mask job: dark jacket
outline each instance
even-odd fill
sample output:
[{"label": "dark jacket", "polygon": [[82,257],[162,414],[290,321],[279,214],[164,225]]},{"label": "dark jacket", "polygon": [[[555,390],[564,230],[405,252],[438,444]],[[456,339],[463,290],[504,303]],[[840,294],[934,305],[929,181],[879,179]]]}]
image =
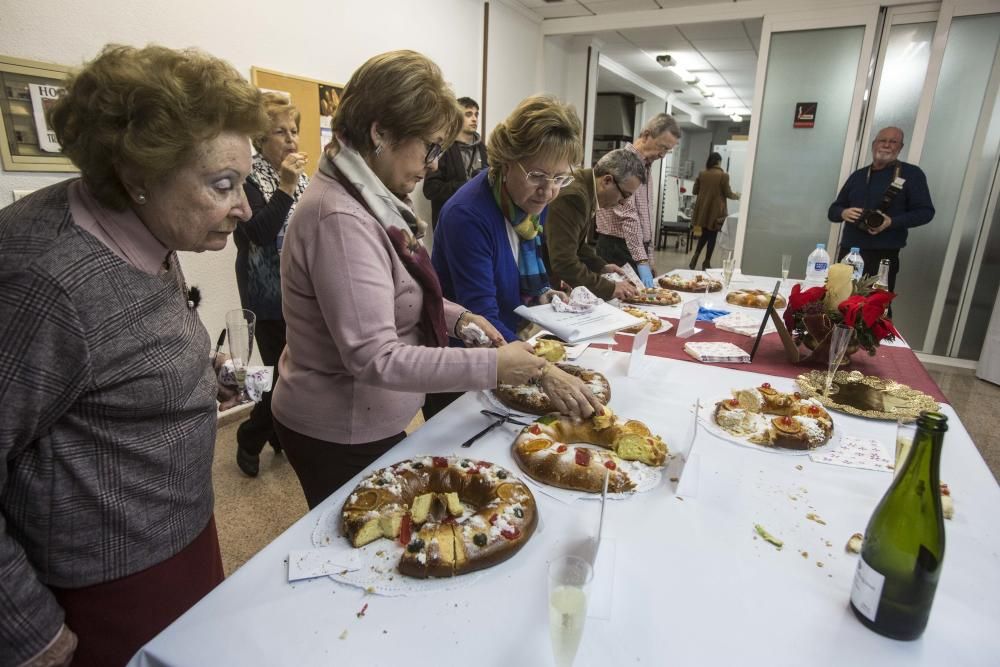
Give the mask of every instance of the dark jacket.
[{"label": "dark jacket", "polygon": [[729,212],[725,199],[739,199],[738,195],[731,190],[729,176],[720,166],[716,165],[701,172],[696,179],[693,188],[693,192],[697,197],[693,212],[693,225],[709,231],[720,231]]},{"label": "dark jacket", "polygon": [[558,286],[561,279],[572,287],[584,286],[600,298],[612,299],[616,284],[601,277],[600,272],[607,263],[587,241],[588,230],[594,226],[594,218],[597,206],[593,169],[585,169],[576,172],[572,183],[564,188],[556,199],[550,204],[545,228],[545,237],[550,275],[553,286]]},{"label": "dark jacket", "polygon": [[[933,219],[935,212],[931,199],[925,175],[918,166],[899,161],[900,175],[905,181],[902,191],[896,197],[886,213],[891,219],[891,225],[877,235],[873,235],[853,224],[845,225],[841,246],[846,247],[856,246],[862,249],[898,249],[906,246],[908,229],[926,224]],[[895,170],[894,165],[872,172],[869,179],[869,165],[854,172],[847,180],[829,209],[827,218],[834,223],[841,223],[844,209],[852,207],[875,209],[880,205],[885,192],[894,177]]]},{"label": "dark jacket", "polygon": [[259,320],[283,320],[280,287],[280,263],[276,240],[294,202],[292,197],[280,189],[276,190],[268,202],[255,184],[248,179],[243,185],[252,213],[251,219],[238,224],[233,235],[237,249],[236,268],[237,284],[242,306],[255,312]]},{"label": "dark jacket", "polygon": [[[432,227],[436,225],[442,208],[449,198],[473,176],[478,172],[467,175],[461,152],[462,148],[457,140],[441,157],[438,162],[438,169],[427,176],[423,186],[423,194],[432,204]],[[483,170],[488,166],[486,149],[482,141],[478,139],[473,148],[478,152]]]}]

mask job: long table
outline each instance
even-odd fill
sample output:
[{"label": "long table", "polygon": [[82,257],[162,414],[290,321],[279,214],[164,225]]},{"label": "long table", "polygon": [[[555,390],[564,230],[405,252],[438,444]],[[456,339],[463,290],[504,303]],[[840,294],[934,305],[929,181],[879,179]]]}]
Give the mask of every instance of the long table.
[{"label": "long table", "polygon": [[[643,420],[665,438],[673,454],[661,483],[650,491],[608,504],[602,551],[613,554],[613,566],[603,568],[595,585],[610,596],[600,613],[588,618],[576,665],[855,664],[996,665],[1000,653],[1000,535],[1000,490],[955,412],[943,404],[949,422],[940,474],[952,489],[957,515],[946,523],[947,547],[941,579],[928,627],[921,640],[896,642],[865,629],[847,606],[857,558],[844,550],[851,534],[864,531],[869,516],[891,480],[891,473],[824,465],[806,456],[742,447],[699,427],[693,439],[693,401],[714,402],[733,389],[769,382],[780,390],[794,390],[792,378],[650,356],[637,377],[627,377],[628,352],[591,348],[579,362],[606,373],[613,387],[611,406],[622,416]],[[323,511],[342,505],[360,475],[292,526],[139,652],[132,665],[553,665],[548,634],[546,571],[549,560],[580,549],[595,534],[599,504],[584,498],[568,504],[536,490],[540,527],[518,555],[488,571],[473,585],[453,591],[384,598],[324,577],[289,585],[285,562],[291,549],[312,548],[311,536]],[[418,455],[465,455],[517,469],[509,451],[516,427],[499,427],[465,451],[457,444],[489,423],[478,411],[488,405],[482,394],[468,393],[374,463],[372,469]],[[895,424],[834,413],[836,432],[895,442]],[[781,551],[756,536],[755,523],[785,541]]]}]

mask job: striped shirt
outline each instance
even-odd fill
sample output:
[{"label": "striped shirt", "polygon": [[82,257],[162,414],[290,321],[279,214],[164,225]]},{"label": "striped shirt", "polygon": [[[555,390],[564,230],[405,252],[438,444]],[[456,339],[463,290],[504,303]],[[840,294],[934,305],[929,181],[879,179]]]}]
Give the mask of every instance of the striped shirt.
[{"label": "striped shirt", "polygon": [[[652,230],[649,195],[649,185],[651,164],[644,161],[646,168],[646,183],[641,184],[630,198],[621,204],[609,209],[599,209],[596,213],[596,226],[598,233],[624,239],[634,262],[649,261],[647,249],[652,240]],[[625,148],[642,157],[632,143],[627,143]]]},{"label": "striped shirt", "polygon": [[73,220],[65,181],[39,191],[0,211],[0,555],[0,666],[17,665],[40,652],[63,624],[63,613],[48,586],[75,588],[119,579],[164,561],[188,545],[206,527],[213,509],[211,470],[216,424],[216,380],[209,361],[210,339],[196,313],[187,307],[178,262],[155,276],[133,267]]}]

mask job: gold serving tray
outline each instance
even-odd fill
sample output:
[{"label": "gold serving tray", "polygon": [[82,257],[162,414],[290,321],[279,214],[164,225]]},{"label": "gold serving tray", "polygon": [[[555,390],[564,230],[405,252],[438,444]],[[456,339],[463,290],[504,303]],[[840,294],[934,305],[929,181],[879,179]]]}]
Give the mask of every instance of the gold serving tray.
[{"label": "gold serving tray", "polygon": [[865,375],[858,371],[836,371],[831,385],[837,389],[828,397],[823,395],[827,375],[827,371],[815,370],[798,376],[797,383],[804,394],[817,399],[827,408],[867,418],[909,422],[914,421],[922,411],[937,411],[941,407],[931,396],[894,381]]}]

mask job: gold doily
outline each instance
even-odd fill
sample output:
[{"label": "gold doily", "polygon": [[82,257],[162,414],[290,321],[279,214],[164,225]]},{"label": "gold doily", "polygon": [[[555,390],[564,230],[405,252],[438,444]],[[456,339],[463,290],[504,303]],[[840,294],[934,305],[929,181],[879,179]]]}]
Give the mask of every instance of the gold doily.
[{"label": "gold doily", "polygon": [[797,383],[804,394],[820,401],[825,407],[857,416],[876,419],[914,421],[922,411],[937,411],[940,406],[932,397],[920,391],[894,381],[865,375],[858,371],[837,371],[833,378],[831,396],[823,396],[827,375],[825,371],[815,370],[798,376]]}]

